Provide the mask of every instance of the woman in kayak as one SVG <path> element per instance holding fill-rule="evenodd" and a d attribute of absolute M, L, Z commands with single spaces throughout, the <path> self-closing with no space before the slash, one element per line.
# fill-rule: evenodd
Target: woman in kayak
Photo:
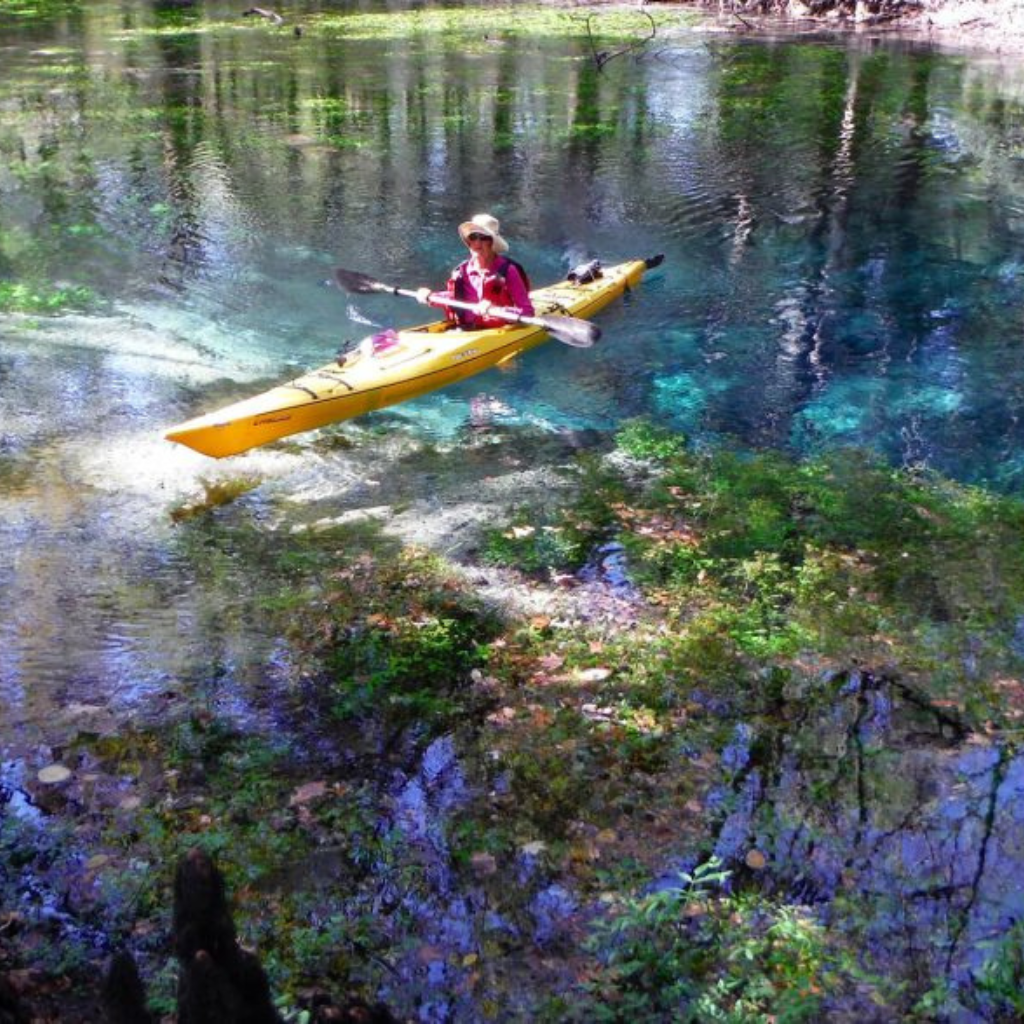
<path fill-rule="evenodd" d="M 534 309 L 529 295 L 530 285 L 528 277 L 521 265 L 507 256 L 508 244 L 499 232 L 500 222 L 490 214 L 479 214 L 459 226 L 459 233 L 471 256 L 456 267 L 448 281 L 446 292 L 433 292 L 428 288 L 419 288 L 417 299 L 424 304 L 447 309 L 447 316 L 462 328 L 473 330 L 507 325 L 508 319 L 487 316 L 491 306 L 503 307 L 527 316 L 534 316 Z M 446 299 L 477 304 L 474 310 L 456 310 L 446 306 Z"/>

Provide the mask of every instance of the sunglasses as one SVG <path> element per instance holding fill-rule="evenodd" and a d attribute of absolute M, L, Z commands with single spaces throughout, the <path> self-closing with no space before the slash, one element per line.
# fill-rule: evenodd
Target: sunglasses
<path fill-rule="evenodd" d="M 467 235 L 467 241 L 473 242 L 486 241 L 493 241 L 493 238 L 489 235 L 474 232 Z"/>

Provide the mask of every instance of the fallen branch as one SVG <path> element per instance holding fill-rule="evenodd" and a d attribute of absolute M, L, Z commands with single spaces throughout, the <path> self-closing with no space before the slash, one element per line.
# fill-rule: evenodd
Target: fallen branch
<path fill-rule="evenodd" d="M 279 26 L 284 24 L 284 18 L 277 12 L 259 7 L 252 7 L 243 12 L 243 16 L 259 16 Z"/>
<path fill-rule="evenodd" d="M 654 18 L 646 11 L 640 11 L 642 15 L 647 18 L 651 25 L 650 35 L 642 39 L 634 41 L 614 51 L 599 51 L 592 30 L 591 24 L 593 15 L 588 14 L 585 18 L 585 24 L 588 40 L 593 58 L 599 71 L 611 60 L 629 53 L 639 51 L 654 39 L 657 33 L 657 24 Z"/>

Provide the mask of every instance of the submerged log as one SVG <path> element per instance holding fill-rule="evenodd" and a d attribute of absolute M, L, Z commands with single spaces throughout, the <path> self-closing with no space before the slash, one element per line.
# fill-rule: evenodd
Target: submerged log
<path fill-rule="evenodd" d="M 256 16 L 261 17 L 271 22 L 276 25 L 284 25 L 284 18 L 278 13 L 271 10 L 259 7 L 252 7 L 243 12 L 243 16 Z"/>

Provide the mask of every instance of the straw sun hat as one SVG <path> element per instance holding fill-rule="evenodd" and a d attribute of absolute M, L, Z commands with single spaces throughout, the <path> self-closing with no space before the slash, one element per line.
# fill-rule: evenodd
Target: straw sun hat
<path fill-rule="evenodd" d="M 458 231 L 465 244 L 469 234 L 474 232 L 486 234 L 493 239 L 493 249 L 495 253 L 506 253 L 509 247 L 507 241 L 499 234 L 500 224 L 496 218 L 488 214 L 478 214 L 468 221 L 460 224 Z"/>

